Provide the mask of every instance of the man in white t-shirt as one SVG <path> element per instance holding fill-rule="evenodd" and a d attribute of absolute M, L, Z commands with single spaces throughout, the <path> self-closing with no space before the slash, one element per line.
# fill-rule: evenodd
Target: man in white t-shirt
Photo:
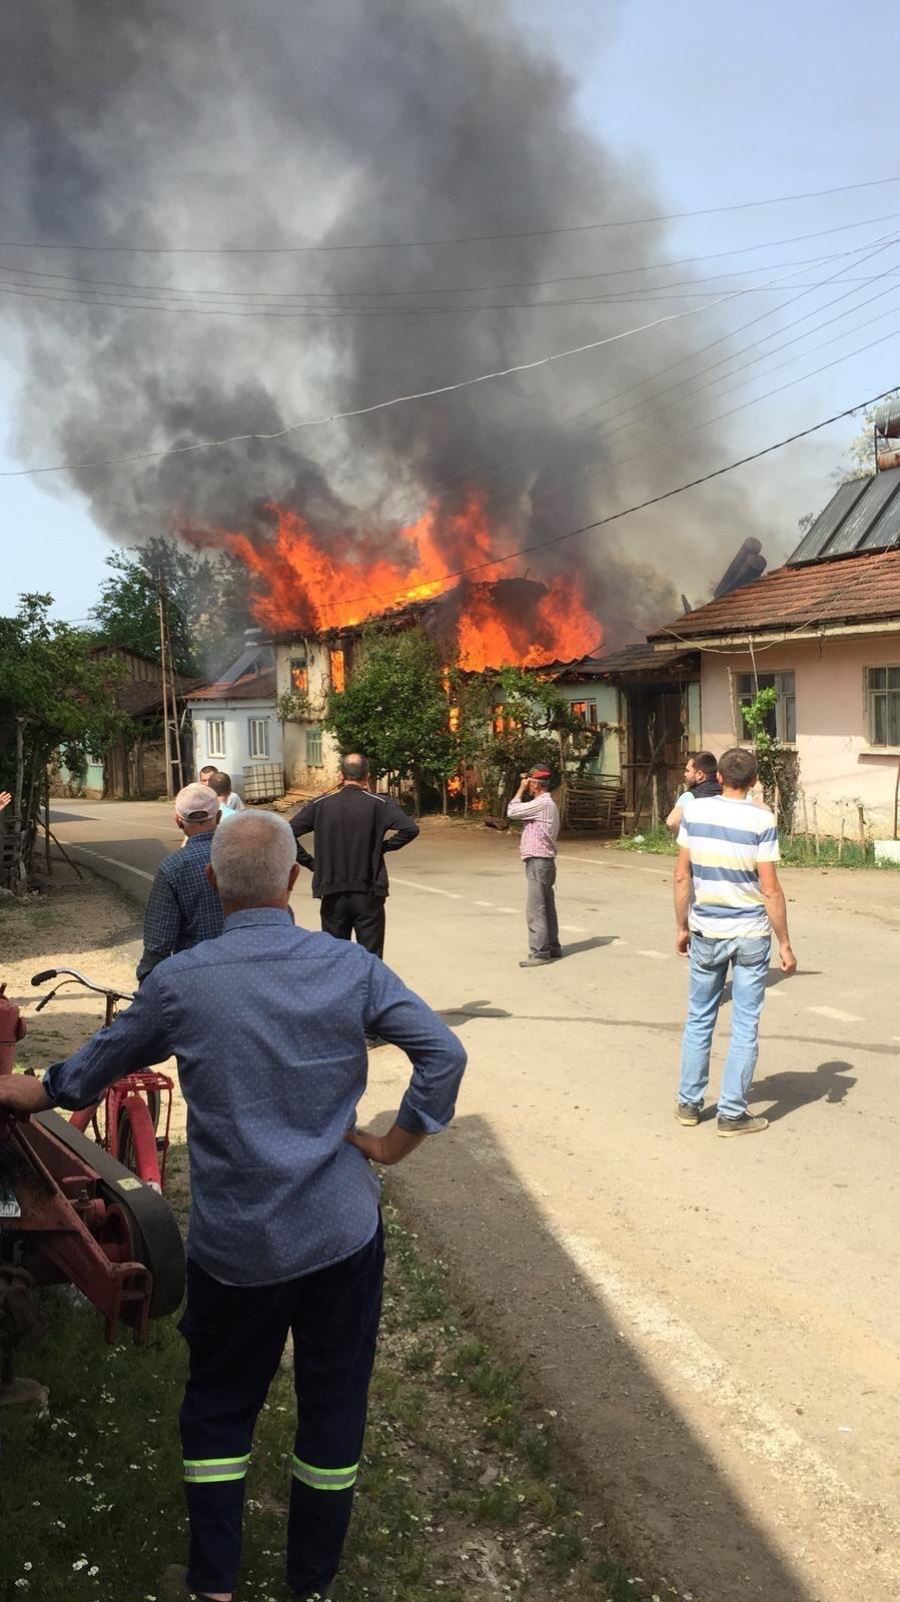
<path fill-rule="evenodd" d="M 685 789 L 677 798 L 666 820 L 667 825 L 672 832 L 677 834 L 687 809 L 694 800 L 721 795 L 721 787 L 717 775 L 717 758 L 709 751 L 699 751 L 688 756 L 684 771 Z"/>
<path fill-rule="evenodd" d="M 785 897 L 778 879 L 779 842 L 774 815 L 748 798 L 758 776 L 755 754 L 739 747 L 723 753 L 717 768 L 723 794 L 691 800 L 678 834 L 679 854 L 675 872 L 676 950 L 690 959 L 689 1010 L 682 1041 L 681 1078 L 676 1117 L 683 1126 L 697 1126 L 708 1081 L 712 1039 L 729 968 L 732 973 L 732 1031 L 718 1102 L 717 1134 L 725 1136 L 759 1132 L 768 1127 L 766 1118 L 749 1115 L 746 1102 L 758 1056 L 758 1030 L 768 972 L 772 932 L 779 942 L 781 971 L 790 976 L 798 963 L 789 942 Z"/>

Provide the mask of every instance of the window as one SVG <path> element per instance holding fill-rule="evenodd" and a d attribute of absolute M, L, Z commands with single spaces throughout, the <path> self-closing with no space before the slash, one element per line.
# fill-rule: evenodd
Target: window
<path fill-rule="evenodd" d="M 292 693 L 299 695 L 307 695 L 309 685 L 307 659 L 305 654 L 290 658 L 290 678 Z"/>
<path fill-rule="evenodd" d="M 250 718 L 248 722 L 249 742 L 250 758 L 267 758 L 269 754 L 268 718 Z"/>
<path fill-rule="evenodd" d="M 345 658 L 343 649 L 333 649 L 330 653 L 330 665 L 332 689 L 337 693 L 342 693 L 346 685 Z"/>
<path fill-rule="evenodd" d="M 867 688 L 869 740 L 872 745 L 887 746 L 900 746 L 900 666 L 872 668 L 867 670 Z"/>
<path fill-rule="evenodd" d="M 501 702 L 493 706 L 491 719 L 492 731 L 495 737 L 500 737 L 506 734 L 520 732 L 522 728 L 522 723 L 508 714 L 505 707 Z"/>
<path fill-rule="evenodd" d="M 211 758 L 224 759 L 226 755 L 225 740 L 225 720 L 207 720 L 207 755 Z"/>
<path fill-rule="evenodd" d="M 306 766 L 311 767 L 323 767 L 322 734 L 321 727 L 307 728 L 305 739 L 306 745 Z"/>
<path fill-rule="evenodd" d="M 739 730 L 739 739 L 748 740 L 752 737 L 743 717 L 742 708 L 754 701 L 757 690 L 774 689 L 777 693 L 777 702 L 765 719 L 765 730 L 774 738 L 785 744 L 793 744 L 796 739 L 795 678 L 793 672 L 763 673 L 755 677 L 752 673 L 739 673 L 735 675 L 735 683 Z"/>
<path fill-rule="evenodd" d="M 571 713 L 592 728 L 598 727 L 597 703 L 595 699 L 571 702 Z"/>

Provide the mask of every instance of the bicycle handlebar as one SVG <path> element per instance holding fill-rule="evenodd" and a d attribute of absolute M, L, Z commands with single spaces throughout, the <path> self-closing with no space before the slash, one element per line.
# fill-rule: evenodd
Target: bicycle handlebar
<path fill-rule="evenodd" d="M 112 997 L 115 1001 L 134 1000 L 134 993 L 124 993 L 108 988 L 97 985 L 75 969 L 64 968 L 45 970 L 31 977 L 31 984 L 35 987 L 54 979 L 68 979 L 76 982 L 88 990 L 106 997 Z"/>

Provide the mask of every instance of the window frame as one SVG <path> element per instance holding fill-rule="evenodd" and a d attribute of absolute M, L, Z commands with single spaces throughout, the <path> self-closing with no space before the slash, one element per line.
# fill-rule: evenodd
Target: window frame
<path fill-rule="evenodd" d="M 210 759 L 219 760 L 227 759 L 226 738 L 226 720 L 222 718 L 206 718 L 206 731 L 207 755 Z M 221 729 L 221 748 L 214 748 L 213 730 Z"/>
<path fill-rule="evenodd" d="M 297 695 L 307 695 L 309 690 L 309 671 L 307 654 L 305 652 L 292 656 L 289 661 L 289 673 L 291 692 Z"/>
<path fill-rule="evenodd" d="M 268 716 L 248 716 L 248 749 L 250 760 L 266 761 L 270 759 L 269 722 Z M 254 730 L 262 730 L 262 743 L 264 750 L 254 749 L 254 745 L 259 743 L 255 737 Z"/>
<path fill-rule="evenodd" d="M 577 716 L 587 729 L 595 730 L 599 727 L 598 710 L 598 704 L 596 698 L 583 698 L 570 702 L 570 710 L 573 716 Z"/>
<path fill-rule="evenodd" d="M 321 725 L 309 725 L 305 731 L 305 755 L 307 768 L 324 768 L 324 757 L 322 736 L 323 732 Z M 313 753 L 317 748 L 318 754 L 318 760 L 314 760 Z"/>
<path fill-rule="evenodd" d="M 889 676 L 892 672 L 900 678 L 900 663 L 884 663 L 864 667 L 864 678 L 867 744 L 875 751 L 891 752 L 900 749 L 900 682 L 895 685 L 890 685 Z M 896 740 L 880 741 L 876 739 L 876 715 L 875 704 L 876 698 L 885 700 L 888 725 L 886 732 L 890 733 L 890 700 L 892 696 L 897 697 L 898 704 L 895 720 Z M 875 687 L 872 683 L 873 674 L 885 674 L 885 683 L 883 687 Z"/>
<path fill-rule="evenodd" d="M 781 745 L 792 749 L 797 743 L 796 676 L 795 668 L 769 671 L 757 674 L 750 670 L 733 670 L 733 694 L 735 725 L 738 742 L 747 744 L 752 742 L 752 736 L 744 722 L 743 707 L 753 700 L 759 689 L 774 688 L 778 691 L 778 699 L 774 708 L 774 729 L 769 728 L 767 732 Z M 749 687 L 746 691 L 741 686 L 743 681 L 748 681 Z M 790 688 L 786 688 L 786 680 L 790 680 Z M 793 730 L 787 733 L 792 720 Z"/>

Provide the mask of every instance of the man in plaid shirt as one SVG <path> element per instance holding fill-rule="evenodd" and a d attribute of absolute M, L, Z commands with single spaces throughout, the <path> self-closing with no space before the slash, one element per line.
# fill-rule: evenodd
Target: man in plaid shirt
<path fill-rule="evenodd" d="M 520 962 L 520 967 L 527 968 L 541 966 L 562 957 L 555 899 L 557 841 L 560 825 L 559 812 L 550 792 L 552 774 L 546 766 L 538 766 L 522 777 L 517 795 L 508 805 L 507 814 L 510 819 L 524 821 L 520 844 L 520 854 L 525 864 L 527 887 L 526 911 L 529 935 L 529 957 Z"/>
<path fill-rule="evenodd" d="M 139 985 L 156 965 L 174 953 L 222 935 L 223 915 L 220 899 L 206 877 L 213 835 L 219 820 L 219 799 L 209 786 L 193 782 L 180 791 L 175 802 L 176 823 L 186 836 L 184 847 L 167 856 L 158 867 L 145 912 L 143 953 L 137 968 Z"/>

